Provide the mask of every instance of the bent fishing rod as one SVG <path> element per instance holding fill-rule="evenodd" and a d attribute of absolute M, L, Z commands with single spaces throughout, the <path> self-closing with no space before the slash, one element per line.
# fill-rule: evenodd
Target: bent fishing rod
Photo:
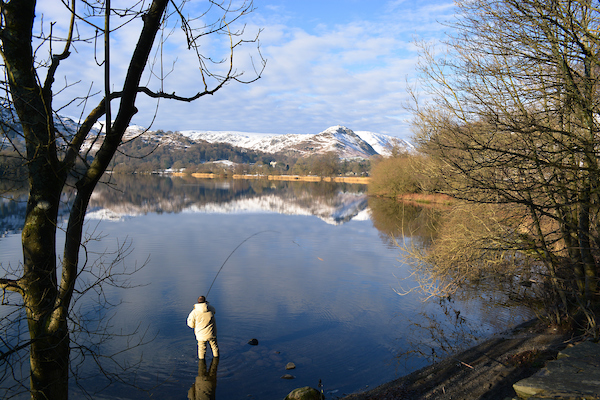
<path fill-rule="evenodd" d="M 249 236 L 240 243 L 235 248 L 228 256 L 223 263 L 219 269 L 212 282 L 205 296 L 208 299 L 208 295 L 221 271 L 229 259 L 236 251 L 239 248 L 247 241 L 253 237 L 263 233 L 269 232 L 280 233 L 282 232 L 280 232 L 272 230 L 264 230 L 255 233 Z"/>

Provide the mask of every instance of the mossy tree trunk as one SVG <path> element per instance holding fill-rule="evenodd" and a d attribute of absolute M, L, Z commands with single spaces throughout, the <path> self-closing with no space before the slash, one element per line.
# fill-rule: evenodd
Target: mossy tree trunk
<path fill-rule="evenodd" d="M 15 281 L 1 280 L 4 287 L 21 293 L 26 311 L 30 340 L 30 387 L 32 399 L 68 399 L 70 341 L 69 337 L 68 314 L 77 275 L 78 258 L 82 237 L 84 217 L 91 194 L 120 144 L 125 131 L 136 111 L 134 106 L 140 80 L 168 1 L 154 0 L 144 17 L 144 26 L 132 58 L 120 99 L 118 115 L 95 158 L 77 183 L 77 194 L 69 216 L 60 281 L 57 275 L 57 255 L 56 251 L 57 219 L 61 196 L 68 174 L 72 171 L 82 143 L 92 126 L 104 113 L 104 101 L 91 113 L 70 144 L 70 148 L 61 160 L 58 155 L 52 107 L 52 77 L 47 77 L 45 86 L 39 84 L 32 46 L 32 29 L 35 17 L 35 0 L 5 2 L 2 6 L 5 23 L 1 33 L 2 51 L 9 80 L 12 101 L 22 126 L 26 145 L 26 158 L 28 171 L 29 195 L 24 226 L 22 232 L 23 260 L 23 276 Z M 52 61 L 58 64 L 60 58 L 56 57 Z"/>
<path fill-rule="evenodd" d="M 5 121 L 0 121 L 0 134 L 8 135 L 4 128 L 14 129 L 10 134 L 22 135 L 26 146 L 25 154 L 20 153 L 27 167 L 29 192 L 25 221 L 22 232 L 23 262 L 22 274 L 15 279 L 12 271 L 0 279 L 0 290 L 17 292 L 22 296 L 29 330 L 29 342 L 11 345 L 11 354 L 29 346 L 31 395 L 33 399 L 68 399 L 70 348 L 70 313 L 79 270 L 79 255 L 82 245 L 84 218 L 92 194 L 122 142 L 125 132 L 137 110 L 135 105 L 138 94 L 142 93 L 151 98 L 190 102 L 219 90 L 232 81 L 250 83 L 260 78 L 265 65 L 258 48 L 258 36 L 247 39 L 244 28 L 234 29 L 231 24 L 254 10 L 252 0 L 231 3 L 209 0 L 203 18 L 187 19 L 183 10 L 167 0 L 135 3 L 115 12 L 110 6 L 110 1 L 88 2 L 57 2 L 57 6 L 64 6 L 71 16 L 66 35 L 59 37 L 53 34 L 54 22 L 36 21 L 36 0 L 0 0 L 1 23 L 0 30 L 0 50 L 8 82 L 0 81 L 4 103 L 17 113 L 22 132 L 13 128 Z M 74 41 L 83 46 L 100 42 L 103 34 L 105 39 L 104 96 L 73 133 L 66 134 L 55 128 L 53 103 L 55 75 L 62 61 L 71 57 Z M 186 47 L 197 56 L 198 92 L 187 97 L 163 91 L 165 77 L 150 73 L 161 90 L 155 91 L 139 85 L 158 33 L 169 17 L 175 18 L 182 29 Z M 141 18 L 142 27 L 120 90 L 111 92 L 109 56 L 109 22 L 111 14 L 126 16 L 129 22 Z M 234 50 L 246 43 L 255 43 L 262 66 L 253 79 L 243 81 L 234 67 Z M 68 176 L 76 178 L 75 195 L 69 213 L 65 235 L 64 251 L 59 265 L 56 245 L 59 207 Z M 227 58 L 205 56 L 199 48 L 206 35 L 224 35 L 226 40 L 220 42 L 230 52 Z M 105 17 L 105 30 L 97 29 L 94 40 L 85 37 L 77 23 L 88 26 L 89 20 Z M 109 122 L 105 135 L 91 129 L 105 114 Z M 81 154 L 85 140 L 92 140 L 99 149 Z M 89 104 L 94 95 L 86 94 L 75 96 Z M 116 112 L 111 115 L 110 100 L 118 100 Z M 42 26 L 40 33 L 34 35 L 34 23 Z M 40 56 L 43 48 L 50 53 L 47 60 Z M 61 53 L 52 52 L 59 43 L 63 48 Z M 216 63 L 220 66 L 218 72 L 210 70 Z M 172 12 L 166 10 L 170 3 L 176 8 Z M 77 4 L 83 4 L 84 11 L 76 10 Z M 58 92 L 72 85 L 66 82 Z M 10 324 L 11 320 L 1 319 L 2 324 Z M 215 20 L 207 23 L 210 14 Z M 13 145 L 16 153 L 20 151 L 17 145 Z M 8 353 L 3 353 L 0 358 L 4 360 Z"/>

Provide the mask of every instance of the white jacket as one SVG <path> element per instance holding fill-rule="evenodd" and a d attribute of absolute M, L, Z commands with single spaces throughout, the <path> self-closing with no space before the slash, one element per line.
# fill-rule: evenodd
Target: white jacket
<path fill-rule="evenodd" d="M 217 332 L 216 324 L 214 316 L 216 309 L 206 302 L 204 303 L 199 303 L 195 304 L 193 309 L 188 316 L 187 321 L 187 325 L 194 330 L 197 341 L 206 341 L 212 338 L 216 338 Z"/>

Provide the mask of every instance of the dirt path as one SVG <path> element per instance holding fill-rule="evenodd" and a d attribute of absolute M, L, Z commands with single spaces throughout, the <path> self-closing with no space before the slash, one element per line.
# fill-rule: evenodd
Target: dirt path
<path fill-rule="evenodd" d="M 546 361 L 555 358 L 558 351 L 567 346 L 571 339 L 570 335 L 558 333 L 555 329 L 548 328 L 539 323 L 532 322 L 521 326 L 508 333 L 491 339 L 454 356 L 366 392 L 354 394 L 344 397 L 343 400 L 434 399 L 438 400 L 455 399 L 501 399 L 516 397 L 512 384 L 531 375 L 543 367 Z"/>

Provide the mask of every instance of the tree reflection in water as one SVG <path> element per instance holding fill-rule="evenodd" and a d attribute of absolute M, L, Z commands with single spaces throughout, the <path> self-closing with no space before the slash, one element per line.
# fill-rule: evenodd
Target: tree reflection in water
<path fill-rule="evenodd" d="M 143 213 L 179 212 L 192 207 L 198 209 L 208 205 L 212 206 L 234 205 L 243 201 L 262 200 L 275 206 L 271 198 L 281 207 L 295 206 L 315 215 L 326 206 L 330 209 L 345 209 L 348 203 L 355 203 L 357 213 L 367 208 L 366 186 L 362 185 L 332 182 L 299 182 L 275 181 L 260 179 L 253 180 L 223 179 L 199 179 L 191 177 L 169 177 L 120 175 L 110 179 L 114 184 L 100 186 L 94 193 L 90 206 L 124 210 L 128 209 L 132 212 Z M 344 218 L 351 219 L 355 214 L 341 217 L 337 223 L 347 222 Z"/>
<path fill-rule="evenodd" d="M 370 197 L 368 203 L 373 223 L 380 233 L 383 241 L 395 246 L 402 246 L 404 239 L 408 238 L 416 242 L 416 246 L 426 246 L 430 244 L 436 233 L 436 227 L 441 214 L 445 210 L 435 207 L 428 207 L 387 198 Z"/>
<path fill-rule="evenodd" d="M 409 288 L 398 288 L 397 292 L 402 295 L 416 291 L 423 295 L 423 299 L 437 306 L 432 309 L 419 313 L 410 319 L 412 335 L 408 338 L 402 338 L 409 343 L 399 355 L 399 360 L 406 360 L 411 357 L 423 357 L 432 362 L 458 352 L 487 337 L 486 332 L 481 332 L 481 326 L 493 327 L 495 331 L 501 331 L 522 321 L 535 317 L 535 295 L 528 285 L 522 285 L 524 277 L 515 280 L 513 275 L 490 270 L 472 271 L 468 279 L 463 279 L 450 290 L 443 286 L 448 281 L 457 282 L 461 277 L 450 275 L 444 270 L 433 265 L 421 269 L 421 264 L 430 260 L 422 256 L 433 250 L 441 232 L 452 232 L 454 228 L 445 217 L 449 211 L 447 207 L 437 207 L 433 205 L 420 205 L 382 198 L 369 198 L 369 205 L 373 224 L 379 231 L 384 242 L 399 247 L 399 264 L 412 266 L 410 276 L 404 280 L 417 285 Z M 499 309 L 506 311 L 501 315 L 497 314 Z"/>

